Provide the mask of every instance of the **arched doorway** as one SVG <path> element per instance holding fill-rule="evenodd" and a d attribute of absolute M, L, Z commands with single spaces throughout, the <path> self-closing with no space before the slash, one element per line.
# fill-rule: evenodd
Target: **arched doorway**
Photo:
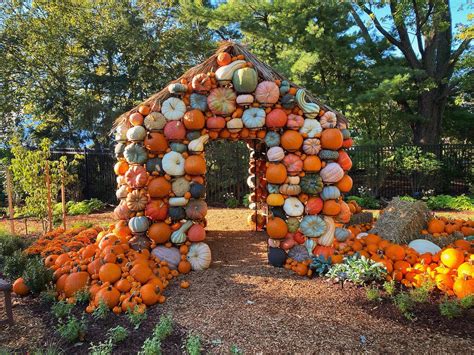
<path fill-rule="evenodd" d="M 115 211 L 117 218 L 126 220 L 133 236 L 131 243 L 135 248 L 152 247 L 163 259 L 179 256 L 178 247 L 187 244 L 190 248 L 187 257 L 195 271 L 209 267 L 212 253 L 206 242 L 206 144 L 213 140 L 245 141 L 252 149 L 255 162 L 250 167 L 249 185 L 253 191 L 251 197 L 256 210 L 263 211 L 254 219 L 261 228 L 265 227 L 268 234 L 269 262 L 275 266 L 282 266 L 289 252 L 296 248 L 303 257 L 309 257 L 320 248 L 330 247 L 338 228 L 343 229 L 343 224 L 348 222 L 351 214 L 349 207 L 343 202 L 343 194 L 351 190 L 352 182 L 347 173 L 352 163 L 345 150 L 352 144 L 345 118 L 317 101 L 309 93 L 286 80 L 240 45 L 227 43 L 221 46 L 216 53 L 203 63 L 191 69 L 164 89 L 118 119 L 116 130 L 116 154 L 119 160 L 116 166 L 118 187 L 117 196 L 121 201 Z"/>

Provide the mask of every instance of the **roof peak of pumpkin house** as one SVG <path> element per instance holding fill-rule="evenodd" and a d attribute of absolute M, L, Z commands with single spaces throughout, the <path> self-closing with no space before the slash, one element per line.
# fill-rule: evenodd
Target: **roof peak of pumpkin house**
<path fill-rule="evenodd" d="M 275 80 L 286 81 L 293 87 L 305 90 L 307 101 L 318 104 L 323 110 L 335 113 L 338 121 L 348 124 L 345 116 L 339 112 L 333 109 L 314 96 L 306 89 L 290 81 L 267 64 L 259 59 L 247 49 L 246 45 L 231 41 L 222 41 L 214 54 L 201 63 L 191 68 L 178 78 L 169 82 L 162 90 L 154 94 L 144 101 L 130 110 L 124 113 L 117 118 L 113 126 L 111 133 L 119 126 L 126 122 L 131 113 L 137 112 L 139 105 L 145 105 L 152 106 L 160 104 L 173 94 L 169 92 L 168 88 L 169 84 L 178 83 L 182 81 L 191 82 L 193 77 L 198 74 L 204 73 L 215 72 L 219 67 L 217 62 L 217 58 L 221 53 L 225 52 L 229 53 L 232 57 L 236 57 L 240 55 L 244 56 L 245 60 L 251 63 L 257 72 L 259 79 L 273 81 Z"/>

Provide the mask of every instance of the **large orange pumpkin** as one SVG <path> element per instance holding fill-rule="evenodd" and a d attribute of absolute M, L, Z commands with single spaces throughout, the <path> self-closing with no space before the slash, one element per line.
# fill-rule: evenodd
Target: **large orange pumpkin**
<path fill-rule="evenodd" d="M 70 274 L 69 275 L 65 281 L 64 288 L 64 290 L 66 297 L 72 297 L 76 292 L 81 290 L 85 288 L 89 279 L 89 273 L 87 272 L 82 271 L 80 272 L 74 272 Z"/>
<path fill-rule="evenodd" d="M 352 189 L 353 183 L 353 182 L 352 178 L 348 175 L 344 175 L 344 177 L 340 180 L 337 182 L 335 186 L 342 192 L 344 193 L 348 192 Z"/>
<path fill-rule="evenodd" d="M 206 173 L 206 163 L 204 159 L 201 155 L 190 155 L 185 161 L 185 172 L 190 175 L 202 175 Z"/>
<path fill-rule="evenodd" d="M 13 292 L 20 296 L 24 296 L 28 294 L 30 290 L 29 289 L 27 285 L 25 284 L 24 279 L 20 277 L 21 278 L 16 279 L 14 283 L 13 284 Z"/>
<path fill-rule="evenodd" d="M 474 279 L 462 278 L 457 278 L 453 285 L 453 290 L 456 296 L 461 299 L 474 294 Z"/>
<path fill-rule="evenodd" d="M 156 243 L 159 244 L 165 243 L 169 241 L 172 231 L 169 225 L 163 222 L 159 222 L 157 223 L 153 223 L 148 230 L 148 237 Z"/>
<path fill-rule="evenodd" d="M 171 183 L 166 179 L 163 177 L 158 177 L 151 179 L 148 185 L 148 192 L 151 198 L 158 198 L 167 197 L 170 193 L 172 189 Z"/>
<path fill-rule="evenodd" d="M 279 184 L 283 184 L 285 181 L 287 177 L 287 171 L 285 166 L 281 163 L 270 163 L 267 168 L 266 171 L 266 179 L 268 183 Z"/>
<path fill-rule="evenodd" d="M 331 129 L 326 129 L 322 132 L 320 140 L 321 141 L 321 145 L 323 149 L 337 150 L 341 148 L 342 146 L 343 140 L 343 136 L 340 130 L 336 128 L 329 128 Z"/>
<path fill-rule="evenodd" d="M 394 261 L 399 261 L 404 259 L 405 257 L 405 249 L 401 246 L 396 244 L 392 244 L 386 248 L 385 251 L 385 255 L 390 259 Z"/>
<path fill-rule="evenodd" d="M 194 110 L 187 111 L 184 116 L 183 121 L 186 128 L 190 130 L 199 130 L 203 128 L 204 128 L 205 123 L 205 119 L 204 115 L 201 111 L 197 109 L 192 109 Z"/>
<path fill-rule="evenodd" d="M 286 236 L 288 232 L 288 227 L 285 221 L 282 219 L 278 217 L 270 217 L 267 222 L 267 234 L 268 234 L 270 238 L 277 239 L 284 239 Z"/>
<path fill-rule="evenodd" d="M 162 133 L 156 132 L 149 132 L 146 137 L 144 141 L 145 148 L 154 153 L 160 154 L 165 152 L 168 148 L 168 141 Z"/>
<path fill-rule="evenodd" d="M 337 161 L 338 164 L 346 171 L 350 170 L 352 166 L 352 161 L 346 151 L 342 150 L 339 150 L 339 155 Z"/>
<path fill-rule="evenodd" d="M 265 121 L 265 125 L 269 128 L 280 128 L 285 126 L 288 119 L 288 117 L 286 113 L 281 109 L 278 108 L 274 109 L 266 115 Z"/>
<path fill-rule="evenodd" d="M 445 222 L 439 219 L 433 219 L 428 222 L 428 231 L 430 234 L 439 233 L 443 233 L 445 228 Z"/>
<path fill-rule="evenodd" d="M 320 213 L 323 208 L 323 200 L 319 197 L 311 197 L 307 202 L 305 208 L 306 213 L 310 215 L 315 215 Z"/>
<path fill-rule="evenodd" d="M 99 277 L 102 282 L 106 282 L 113 283 L 121 278 L 121 269 L 119 265 L 112 263 L 105 263 L 107 264 L 102 265 L 99 270 Z"/>
<path fill-rule="evenodd" d="M 299 150 L 303 143 L 303 138 L 301 134 L 296 131 L 292 130 L 286 130 L 281 137 L 281 146 L 288 151 L 294 151 Z"/>
<path fill-rule="evenodd" d="M 441 252 L 440 259 L 443 264 L 447 267 L 450 268 L 455 269 L 459 266 L 464 262 L 464 255 L 462 251 L 458 249 L 452 248 L 447 248 Z"/>
<path fill-rule="evenodd" d="M 324 201 L 322 212 L 324 215 L 331 216 L 337 216 L 341 211 L 341 206 L 337 201 L 333 200 L 328 200 Z"/>

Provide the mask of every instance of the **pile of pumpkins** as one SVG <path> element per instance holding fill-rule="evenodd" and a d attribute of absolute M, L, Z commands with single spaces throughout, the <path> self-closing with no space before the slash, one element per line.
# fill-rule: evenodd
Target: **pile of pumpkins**
<path fill-rule="evenodd" d="M 115 169 L 118 185 L 117 198 L 121 201 L 115 210 L 116 218 L 127 222 L 132 234 L 131 245 L 138 250 L 145 248 L 161 248 L 167 243 L 177 252 L 180 245 L 191 241 L 190 251 L 199 254 L 203 260 L 198 269 L 208 268 L 211 259 L 209 247 L 204 243 L 207 207 L 204 200 L 206 191 L 205 181 L 206 165 L 204 154 L 205 144 L 211 139 L 256 140 L 265 144 L 265 156 L 264 167 L 260 162 L 254 168 L 264 175 L 251 198 L 256 203 L 265 203 L 268 207 L 266 229 L 269 236 L 269 262 L 275 266 L 282 266 L 288 253 L 297 245 L 304 245 L 311 255 L 318 246 L 330 246 L 338 233 L 347 233 L 343 226 L 351 218 L 351 208 L 343 200 L 343 195 L 352 189 L 352 180 L 347 173 L 353 164 L 346 151 L 353 143 L 345 122 L 337 119 L 336 114 L 322 109 L 318 104 L 308 101 L 306 92 L 284 80 L 265 80 L 252 63 L 242 55 L 231 56 L 227 51 L 215 55 L 214 70 L 174 82 L 167 87 L 168 93 L 162 100 L 148 101 L 134 109 L 117 129 L 115 154 L 118 159 Z M 257 223 L 261 225 L 262 215 Z"/>
<path fill-rule="evenodd" d="M 421 235 L 431 235 L 434 237 L 446 237 L 451 235 L 455 235 L 461 237 L 465 237 L 474 236 L 474 220 L 450 219 L 442 216 L 431 219 L 428 223 L 427 228 L 421 231 Z"/>

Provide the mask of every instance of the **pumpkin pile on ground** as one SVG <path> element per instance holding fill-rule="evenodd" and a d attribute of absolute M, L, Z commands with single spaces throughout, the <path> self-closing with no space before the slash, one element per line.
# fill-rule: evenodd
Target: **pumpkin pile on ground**
<path fill-rule="evenodd" d="M 342 196 L 352 189 L 352 180 L 347 174 L 353 165 L 346 149 L 351 148 L 352 140 L 344 118 L 324 106 L 320 105 L 303 89 L 299 88 L 271 70 L 240 45 L 227 43 L 205 62 L 192 69 L 137 107 L 119 118 L 117 122 L 115 152 L 118 159 L 115 169 L 118 185 L 117 198 L 121 201 L 115 210 L 116 217 L 127 223 L 133 236 L 130 242 L 133 249 L 159 248 L 169 241 L 174 247 L 190 241 L 203 261 L 209 257 L 209 248 L 204 244 L 207 206 L 204 200 L 206 191 L 205 176 L 206 172 L 205 145 L 209 140 L 222 139 L 256 141 L 263 158 L 250 167 L 252 176 L 248 182 L 254 190 L 249 200 L 268 211 L 266 227 L 269 238 L 269 263 L 281 267 L 288 252 L 297 245 L 304 244 L 311 254 L 319 246 L 331 246 L 335 235 L 336 227 L 342 229 L 358 206 L 345 204 Z M 262 214 L 254 214 L 249 221 L 261 228 L 264 224 Z M 200 269 L 210 266 L 205 262 L 192 269 Z"/>

